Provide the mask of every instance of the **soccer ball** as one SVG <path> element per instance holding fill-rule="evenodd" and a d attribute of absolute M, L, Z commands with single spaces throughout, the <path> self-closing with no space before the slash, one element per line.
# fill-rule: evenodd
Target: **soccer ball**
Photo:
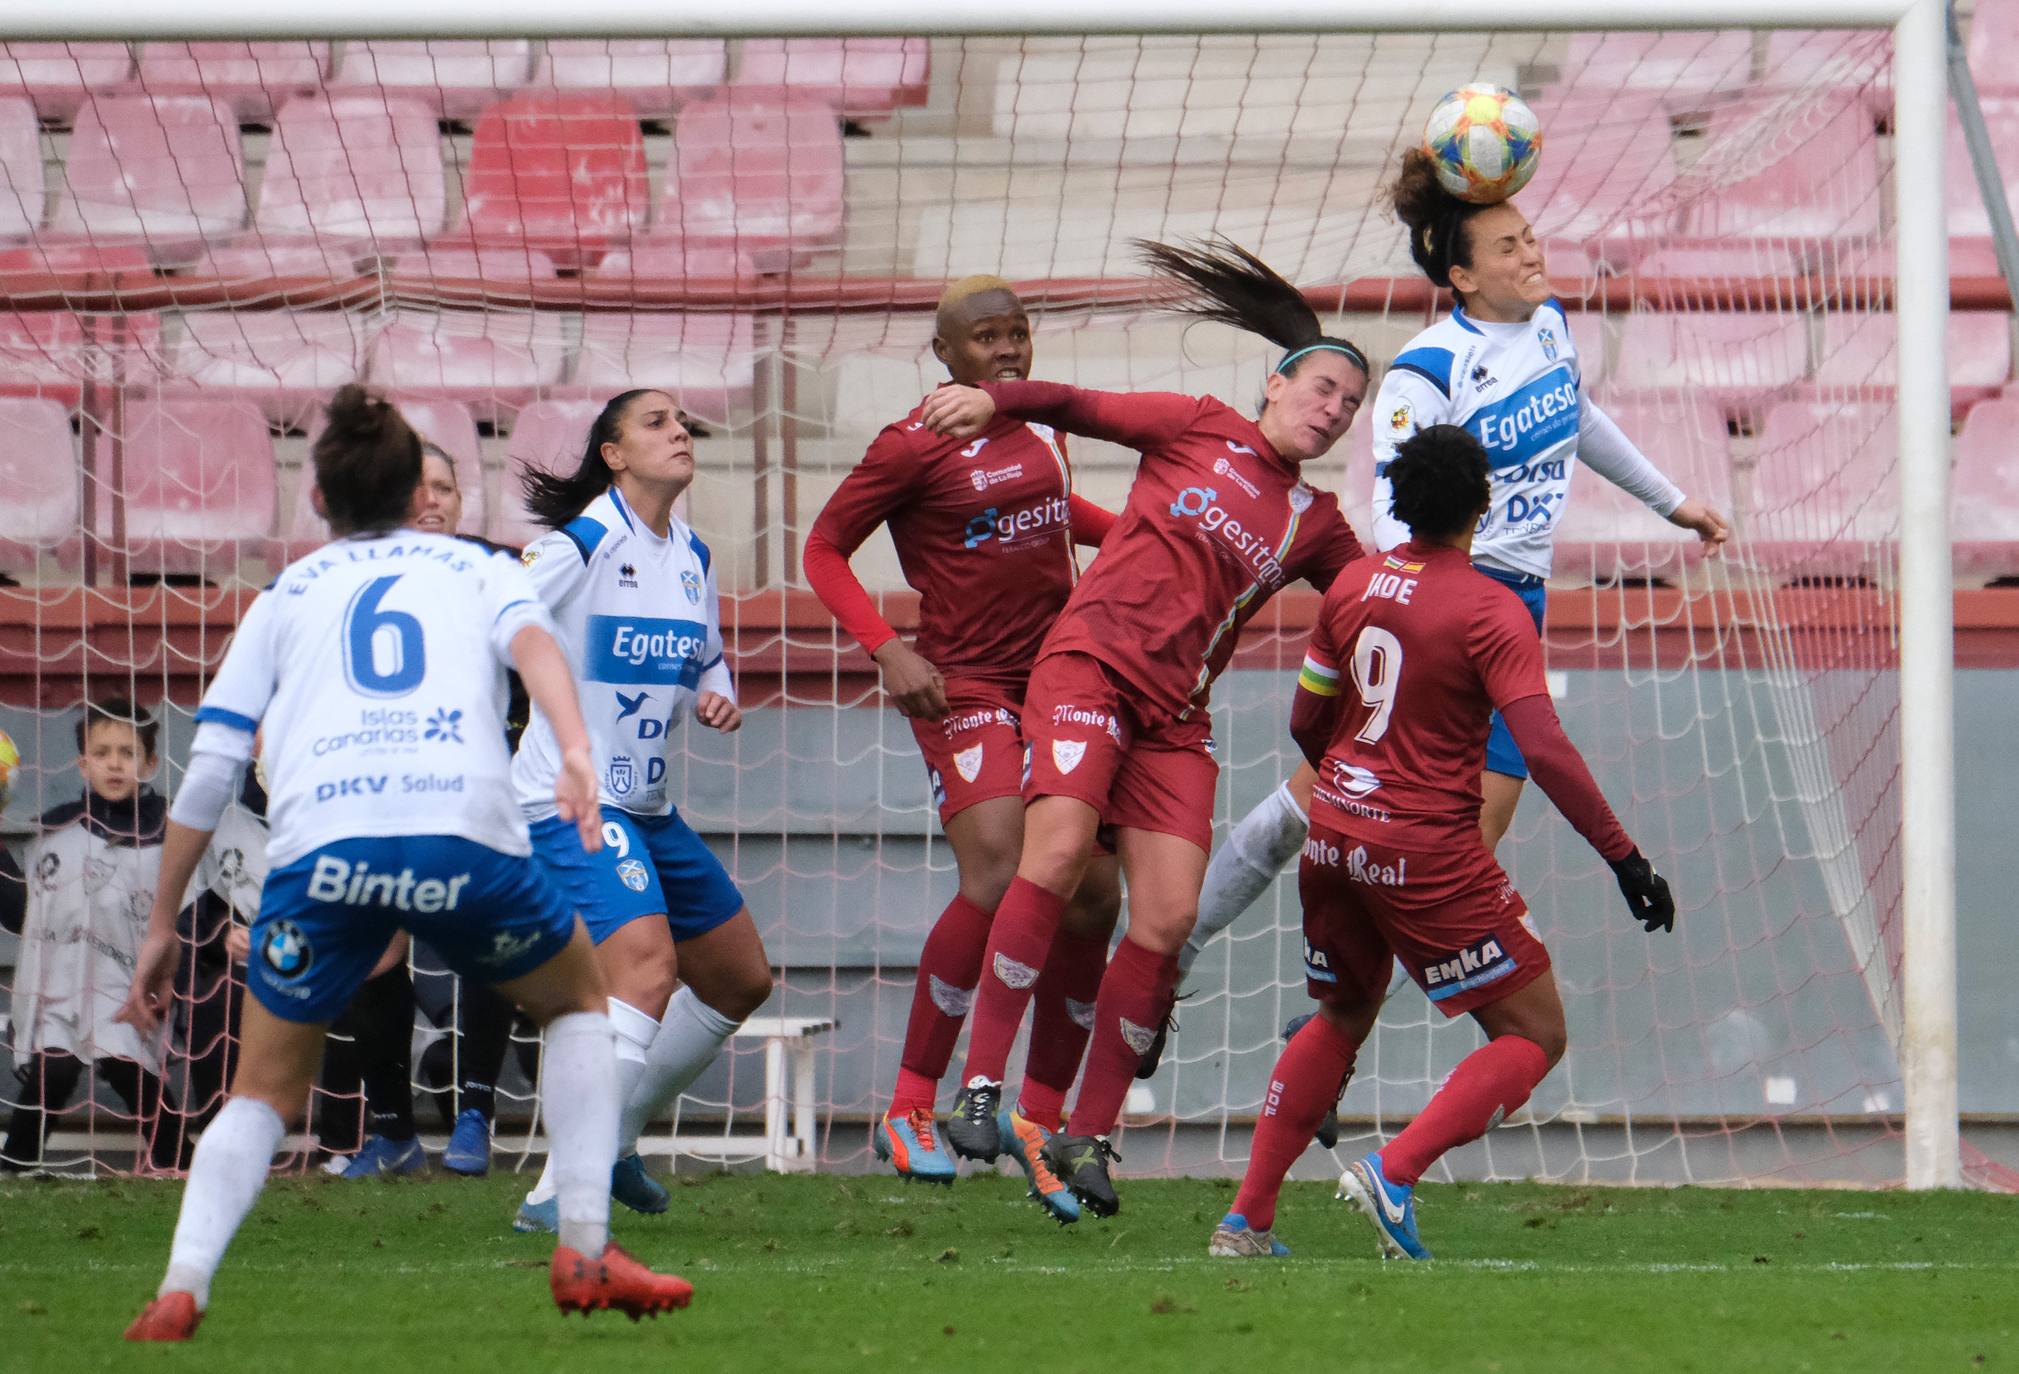
<path fill-rule="evenodd" d="M 4 809 L 9 796 L 12 775 L 20 761 L 18 749 L 12 739 L 4 730 L 0 730 L 0 809 Z"/>
<path fill-rule="evenodd" d="M 1505 200 L 1524 188 L 1536 170 L 1544 138 L 1535 112 L 1515 93 L 1499 86 L 1475 83 L 1446 94 L 1435 107 L 1425 129 L 1424 150 L 1431 158 L 1440 184 L 1453 196 L 1474 204 L 1492 204 Z"/>

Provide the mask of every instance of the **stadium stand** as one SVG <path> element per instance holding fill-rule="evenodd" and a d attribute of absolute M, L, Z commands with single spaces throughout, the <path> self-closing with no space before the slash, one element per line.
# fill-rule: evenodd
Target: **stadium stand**
<path fill-rule="evenodd" d="M 476 122 L 464 182 L 467 232 L 481 246 L 523 245 L 548 254 L 559 267 L 572 268 L 599 258 L 610 246 L 627 241 L 647 220 L 650 196 L 643 137 L 629 102 L 613 95 L 528 93 L 513 96 L 486 109 Z"/>
<path fill-rule="evenodd" d="M 196 258 L 206 242 L 228 238 L 245 226 L 247 200 L 237 119 L 223 103 L 201 96 L 93 95 L 81 106 L 72 135 L 50 234 L 103 246 L 128 241 L 144 244 L 157 265 L 178 265 Z"/>
<path fill-rule="evenodd" d="M 664 119 L 686 100 L 710 93 L 727 80 L 728 46 L 722 39 L 616 40 L 580 40 L 550 39 L 542 45 L 530 84 L 533 89 L 578 90 L 613 93 L 626 99 L 641 118 Z"/>
<path fill-rule="evenodd" d="M 834 38 L 750 39 L 742 44 L 735 80 L 738 87 L 777 88 L 790 95 L 821 101 L 848 117 L 884 115 L 899 107 L 924 104 L 930 72 L 930 44 L 923 38 L 840 37 Z"/>
<path fill-rule="evenodd" d="M 124 442 L 123 539 L 114 538 L 107 552 L 125 559 L 129 574 L 207 575 L 213 580 L 234 575 L 240 558 L 259 555 L 275 520 L 277 480 L 273 446 L 265 417 L 250 401 L 139 400 L 127 406 Z M 113 517 L 111 473 L 100 472 L 91 488 L 101 531 L 119 532 Z"/>
<path fill-rule="evenodd" d="M 135 68 L 130 47 L 123 42 L 0 42 L 0 94 L 18 92 L 28 96 L 40 118 L 69 123 L 89 95 L 113 92 L 125 83 Z"/>
<path fill-rule="evenodd" d="M 328 42 L 156 41 L 142 47 L 137 83 L 148 94 L 204 95 L 225 101 L 242 123 L 265 123 L 289 98 L 313 93 L 322 84 L 330 62 L 331 46 Z"/>
<path fill-rule="evenodd" d="M 32 577 L 42 554 L 73 551 L 77 537 L 79 489 L 75 439 L 67 409 L 54 400 L 36 398 L 0 397 L 0 571 L 15 577 Z"/>
<path fill-rule="evenodd" d="M 447 181 L 436 117 L 419 100 L 373 93 L 350 95 L 319 95 L 287 104 L 278 115 L 254 225 L 268 235 L 302 235 L 384 250 L 407 246 L 441 233 L 447 217 Z"/>
<path fill-rule="evenodd" d="M 525 84 L 530 75 L 533 45 L 528 39 L 507 40 L 357 41 L 343 43 L 329 84 L 333 93 L 383 93 L 409 96 L 424 103 L 446 120 L 467 120 L 504 93 Z"/>

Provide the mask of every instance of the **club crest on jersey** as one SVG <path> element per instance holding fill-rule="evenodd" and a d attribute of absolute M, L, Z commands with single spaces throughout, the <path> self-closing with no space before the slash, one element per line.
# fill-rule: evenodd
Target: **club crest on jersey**
<path fill-rule="evenodd" d="M 1291 511 L 1296 514 L 1300 514 L 1309 508 L 1315 499 L 1315 494 L 1312 488 L 1300 481 L 1290 492 L 1288 498 Z"/>
<path fill-rule="evenodd" d="M 607 770 L 608 785 L 613 796 L 621 797 L 629 795 L 635 786 L 636 780 L 635 769 L 631 758 L 619 756 L 612 759 Z"/>
<path fill-rule="evenodd" d="M 620 565 L 618 569 L 618 587 L 636 589 L 639 585 L 635 565 L 627 562 Z"/>
<path fill-rule="evenodd" d="M 303 930 L 294 922 L 283 919 L 271 923 L 261 946 L 261 957 L 267 968 L 282 979 L 295 980 L 305 976 L 313 965 L 315 956 L 312 944 Z"/>
<path fill-rule="evenodd" d="M 541 554 L 537 546 L 528 546 L 521 552 L 520 559 L 522 565 L 529 568 L 535 564 Z"/>
<path fill-rule="evenodd" d="M 1537 330 L 1536 339 L 1546 360 L 1554 361 L 1558 355 L 1558 348 L 1556 339 L 1552 329 L 1545 327 Z"/>
<path fill-rule="evenodd" d="M 1392 432 L 1399 435 L 1408 432 L 1412 425 L 1412 414 L 1410 408 L 1406 405 L 1400 405 L 1392 412 L 1389 421 L 1389 426 Z"/>
<path fill-rule="evenodd" d="M 689 569 L 681 571 L 680 580 L 682 588 L 691 604 L 700 604 L 703 587 L 700 575 Z"/>
<path fill-rule="evenodd" d="M 648 885 L 648 875 L 644 864 L 639 859 L 629 858 L 619 862 L 616 867 L 616 874 L 628 889 L 636 893 L 643 893 Z"/>
<path fill-rule="evenodd" d="M 1087 746 L 1087 741 L 1055 739 L 1050 746 L 1054 763 L 1060 773 L 1068 774 L 1075 770 L 1083 760 Z"/>
<path fill-rule="evenodd" d="M 977 744 L 971 748 L 957 752 L 953 759 L 956 770 L 964 781 L 972 783 L 979 774 L 984 754 L 984 745 Z"/>

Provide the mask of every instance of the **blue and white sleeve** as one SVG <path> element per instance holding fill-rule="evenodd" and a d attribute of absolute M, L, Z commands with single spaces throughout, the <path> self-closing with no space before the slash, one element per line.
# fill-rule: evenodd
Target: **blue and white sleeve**
<path fill-rule="evenodd" d="M 195 714 L 196 728 L 183 775 L 169 814 L 176 823 L 207 832 L 215 828 L 236 786 L 239 771 L 252 755 L 256 733 L 276 688 L 275 601 L 270 593 L 263 593 L 251 604 L 235 633 L 223 661 Z"/>
<path fill-rule="evenodd" d="M 484 589 L 486 612 L 490 622 L 490 644 L 500 663 L 511 667 L 510 644 L 519 631 L 534 626 L 555 634 L 554 622 L 528 571 L 508 555 L 500 554 L 493 557 L 485 568 Z"/>
<path fill-rule="evenodd" d="M 721 623 L 718 586 L 712 560 L 707 565 L 704 588 L 704 605 L 707 628 L 707 637 L 702 670 L 696 685 L 696 693 L 715 693 L 735 702 L 736 696 L 734 681 L 725 654 Z"/>
<path fill-rule="evenodd" d="M 1666 518 L 1686 500 L 1685 493 L 1651 463 L 1608 415 L 1590 398 L 1581 394 L 1578 458 L 1602 476 Z"/>
<path fill-rule="evenodd" d="M 1372 411 L 1374 467 L 1373 518 L 1373 547 L 1383 551 L 1409 540 L 1410 529 L 1392 515 L 1392 490 L 1386 473 L 1399 445 L 1423 427 L 1446 422 L 1451 408 L 1443 384 L 1418 368 L 1403 365 L 1412 355 L 1406 351 L 1384 378 Z"/>

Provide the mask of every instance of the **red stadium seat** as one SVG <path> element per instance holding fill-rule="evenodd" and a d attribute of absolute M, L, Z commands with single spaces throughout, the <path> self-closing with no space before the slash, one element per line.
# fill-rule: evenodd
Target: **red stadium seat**
<path fill-rule="evenodd" d="M 42 222 L 45 193 L 41 143 L 34 107 L 25 99 L 0 96 L 0 242 L 29 238 Z"/>
<path fill-rule="evenodd" d="M 1949 120 L 1945 167 L 1948 228 L 1953 247 L 1956 240 L 1988 240 L 1991 232 L 1989 214 L 1981 194 L 1960 124 L 1952 113 Z M 2019 180 L 2010 164 L 2013 149 L 2019 146 L 2019 100 L 1984 100 L 1982 108 L 1991 141 L 2005 179 L 2007 203 L 2019 217 Z"/>
<path fill-rule="evenodd" d="M 561 267 L 576 267 L 584 258 L 591 262 L 644 226 L 650 210 L 649 180 L 641 129 L 627 101 L 609 94 L 527 94 L 512 97 L 486 110 L 476 123 L 464 182 L 468 232 L 479 245 L 526 245 L 549 253 Z"/>
<path fill-rule="evenodd" d="M 106 96 L 88 99 L 78 114 L 51 232 L 97 244 L 143 242 L 155 262 L 173 266 L 196 258 L 206 242 L 228 238 L 244 226 L 247 204 L 237 120 L 223 104 L 203 97 Z"/>
<path fill-rule="evenodd" d="M 116 554 L 124 547 L 131 573 L 203 573 L 219 581 L 235 573 L 240 556 L 259 553 L 275 521 L 276 467 L 271 435 L 258 407 L 244 401 L 146 400 L 128 404 L 124 437 L 125 535 L 123 546 L 114 539 L 111 482 L 101 481 L 95 491 L 93 528 L 97 538 Z"/>
<path fill-rule="evenodd" d="M 535 401 L 519 412 L 506 445 L 506 465 L 499 501 L 492 513 L 486 535 L 494 541 L 521 548 L 548 531 L 534 522 L 525 510 L 519 474 L 528 466 L 551 472 L 570 472 L 580 460 L 592 424 L 608 397 L 595 399 Z"/>
<path fill-rule="evenodd" d="M 181 337 L 173 352 L 164 389 L 173 395 L 193 390 L 207 397 L 242 399 L 257 404 L 268 421 L 283 428 L 301 428 L 334 388 L 357 379 L 368 349 L 368 318 L 342 311 L 222 310 L 186 312 Z"/>
<path fill-rule="evenodd" d="M 0 570 L 13 575 L 32 574 L 41 553 L 74 553 L 79 533 L 79 480 L 75 438 L 67 408 L 49 399 L 0 398 Z"/>
<path fill-rule="evenodd" d="M 1597 311 L 1570 311 L 1568 316 L 1571 333 L 1577 349 L 1580 366 L 1580 379 L 1587 392 L 1597 393 L 1603 391 L 1610 375 L 1609 348 L 1605 316 Z"/>
<path fill-rule="evenodd" d="M 1710 177 L 1719 189 L 1689 204 L 1681 228 L 1682 239 L 1704 246 L 1774 247 L 1788 253 L 1796 266 L 1815 261 L 1819 253 L 1855 240 L 1860 247 L 1879 235 L 1883 177 L 1874 115 L 1866 104 L 1846 93 L 1824 101 L 1810 102 L 1801 120 L 1782 124 L 1762 118 L 1775 102 L 1764 98 L 1722 104 L 1711 116 L 1705 130 L 1707 145 L 1692 174 Z"/>
<path fill-rule="evenodd" d="M 702 420 L 726 425 L 734 411 L 749 407 L 754 371 L 753 328 L 748 315 L 666 314 L 586 315 L 580 349 L 567 389 L 605 398 L 621 390 L 644 386 L 663 388 L 678 399 L 683 410 Z"/>
<path fill-rule="evenodd" d="M 1891 312 L 1826 311 L 1818 364 L 1812 388 L 1815 399 L 1892 399 L 1895 389 L 1896 321 Z M 2011 374 L 2011 316 L 1990 312 L 1955 312 L 1948 315 L 1947 344 L 1952 406 L 1960 411 L 1999 392 Z"/>
<path fill-rule="evenodd" d="M 1574 464 L 1567 506 L 1555 529 L 1555 572 L 1641 578 L 1672 575 L 1697 542 L 1695 534 L 1672 525 L 1580 461 Z M 1730 441 L 1725 420 L 1716 405 L 1685 397 L 1604 402 L 1604 411 L 1660 470 L 1688 494 L 1729 513 L 1732 493 Z"/>
<path fill-rule="evenodd" d="M 373 347 L 366 374 L 372 382 L 416 399 L 461 401 L 469 404 L 479 421 L 495 422 L 530 401 L 536 392 L 559 383 L 567 358 L 560 320 L 554 316 L 472 311 L 405 311 L 380 334 Z"/>
<path fill-rule="evenodd" d="M 265 123 L 288 98 L 314 92 L 321 85 L 329 63 L 330 43 L 305 41 L 235 41 L 153 42 L 145 44 L 140 58 L 138 84 L 148 94 L 201 94 L 225 101 L 242 122 Z"/>
<path fill-rule="evenodd" d="M 1658 96 L 1669 109 L 1680 111 L 1706 108 L 1714 97 L 1742 90 L 1752 79 L 1752 34 L 1741 30 L 1693 32 L 1591 32 L 1571 34 L 1561 70 L 1569 83 L 1586 92 L 1620 88 Z"/>
<path fill-rule="evenodd" d="M 727 44 L 721 39 L 607 40 L 550 39 L 544 44 L 531 84 L 536 89 L 580 90 L 612 93 L 625 98 L 639 115 L 650 119 L 669 115 L 681 101 L 710 93 L 725 82 L 727 71 Z"/>
<path fill-rule="evenodd" d="M 1891 46 L 1885 34 L 1873 31 L 1772 29 L 1768 31 L 1762 88 L 1784 91 L 1831 87 L 1854 93 L 1872 110 L 1891 109 Z M 1979 0 L 1980 13 L 1986 0 Z"/>
<path fill-rule="evenodd" d="M 396 287 L 426 286 L 438 283 L 480 281 L 489 287 L 526 286 L 534 282 L 553 280 L 556 270 L 554 260 L 545 253 L 516 242 L 481 246 L 467 241 L 435 240 L 419 250 L 401 251 L 391 262 L 391 274 Z"/>
<path fill-rule="evenodd" d="M 1733 410 L 1746 411 L 1803 380 L 1808 370 L 1808 345 L 1805 321 L 1798 317 L 1769 313 L 1748 314 L 1636 312 L 1627 316 L 1621 327 L 1618 362 L 1609 385 L 1614 394 L 1639 391 L 1674 391 L 1713 400 Z"/>
<path fill-rule="evenodd" d="M 747 254 L 740 253 L 733 244 L 689 241 L 648 235 L 607 254 L 593 272 L 597 279 L 713 280 L 750 278 L 758 275 Z"/>
<path fill-rule="evenodd" d="M 187 270 L 191 276 L 236 279 L 268 277 L 342 278 L 357 274 L 363 252 L 361 246 L 347 246 L 344 240 L 261 234 L 255 231 L 225 244 L 212 247 Z"/>
<path fill-rule="evenodd" d="M 487 505 L 478 430 L 468 407 L 456 403 L 423 401 L 395 396 L 395 403 L 401 414 L 422 438 L 450 454 L 464 500 L 459 532 L 482 533 Z M 269 546 L 268 560 L 278 565 L 298 559 L 330 539 L 327 524 L 315 511 L 312 500 L 314 483 L 312 466 L 305 466 L 278 537 Z M 325 423 L 325 415 L 319 407 L 307 427 L 310 449 Z"/>
<path fill-rule="evenodd" d="M 149 312 L 83 316 L 61 309 L 0 313 L 0 395 L 46 397 L 73 409 L 81 403 L 85 382 L 147 386 L 155 381 L 163 365 L 161 315 Z M 0 251 L 0 290 L 47 274 L 101 274 L 108 279 L 133 272 L 152 278 L 145 251 L 137 246 L 99 248 L 89 244 L 40 243 Z"/>
<path fill-rule="evenodd" d="M 847 116 L 886 114 L 898 107 L 925 104 L 930 67 L 930 43 L 926 38 L 863 37 L 809 38 L 752 38 L 743 43 L 736 76 L 738 86 L 778 88 L 790 94 L 822 101 Z"/>
<path fill-rule="evenodd" d="M 416 99 L 447 120 L 466 120 L 494 101 L 499 93 L 523 87 L 530 73 L 532 50 L 530 40 L 355 41 L 343 43 L 330 84 L 333 93 L 351 94 L 377 92 Z"/>
<path fill-rule="evenodd" d="M 1897 538 L 1897 502 L 1891 496 L 1897 447 L 1897 418 L 1888 403 L 1785 402 L 1769 410 L 1756 443 L 1750 499 L 1738 513 L 1741 555 L 1782 579 L 1874 577 L 1887 561 L 1882 545 Z"/>
<path fill-rule="evenodd" d="M 264 233 L 315 237 L 388 249 L 410 246 L 443 230 L 446 217 L 446 182 L 438 126 L 432 114 L 417 101 L 371 94 L 294 101 L 280 110 L 255 223 Z"/>
<path fill-rule="evenodd" d="M 2019 3 L 2014 0 L 1975 0 L 1971 14 L 1967 48 L 1969 68 L 1981 95 L 2019 95 L 2019 71 L 2014 71 L 2013 58 L 2019 51 Z"/>
<path fill-rule="evenodd" d="M 69 122 L 89 96 L 123 86 L 133 71 L 132 52 L 125 42 L 0 42 L 0 95 L 24 94 L 32 100 L 40 118 Z"/>
<path fill-rule="evenodd" d="M 1669 115 L 1656 96 L 1636 91 L 1586 93 L 1574 91 L 1538 99 L 1534 106 L 1546 132 L 1546 149 L 1533 179 L 1515 199 L 1549 250 L 1572 244 L 1602 263 L 1624 270 L 1672 228 L 1672 215 L 1647 208 L 1659 203 L 1677 176 Z"/>
<path fill-rule="evenodd" d="M 1980 405 L 1970 413 L 1954 444 L 1951 536 L 1957 571 L 2003 577 L 2019 577 L 2019 447 L 2013 440 L 2019 433 L 2019 399 L 2002 399 Z"/>
<path fill-rule="evenodd" d="M 728 242 L 749 256 L 759 271 L 779 272 L 839 246 L 843 199 L 843 154 L 839 126 L 829 106 L 805 100 L 781 102 L 757 93 L 735 93 L 693 103 L 682 112 L 675 130 L 675 146 L 667 176 L 667 202 L 656 219 L 662 234 L 690 241 Z"/>

